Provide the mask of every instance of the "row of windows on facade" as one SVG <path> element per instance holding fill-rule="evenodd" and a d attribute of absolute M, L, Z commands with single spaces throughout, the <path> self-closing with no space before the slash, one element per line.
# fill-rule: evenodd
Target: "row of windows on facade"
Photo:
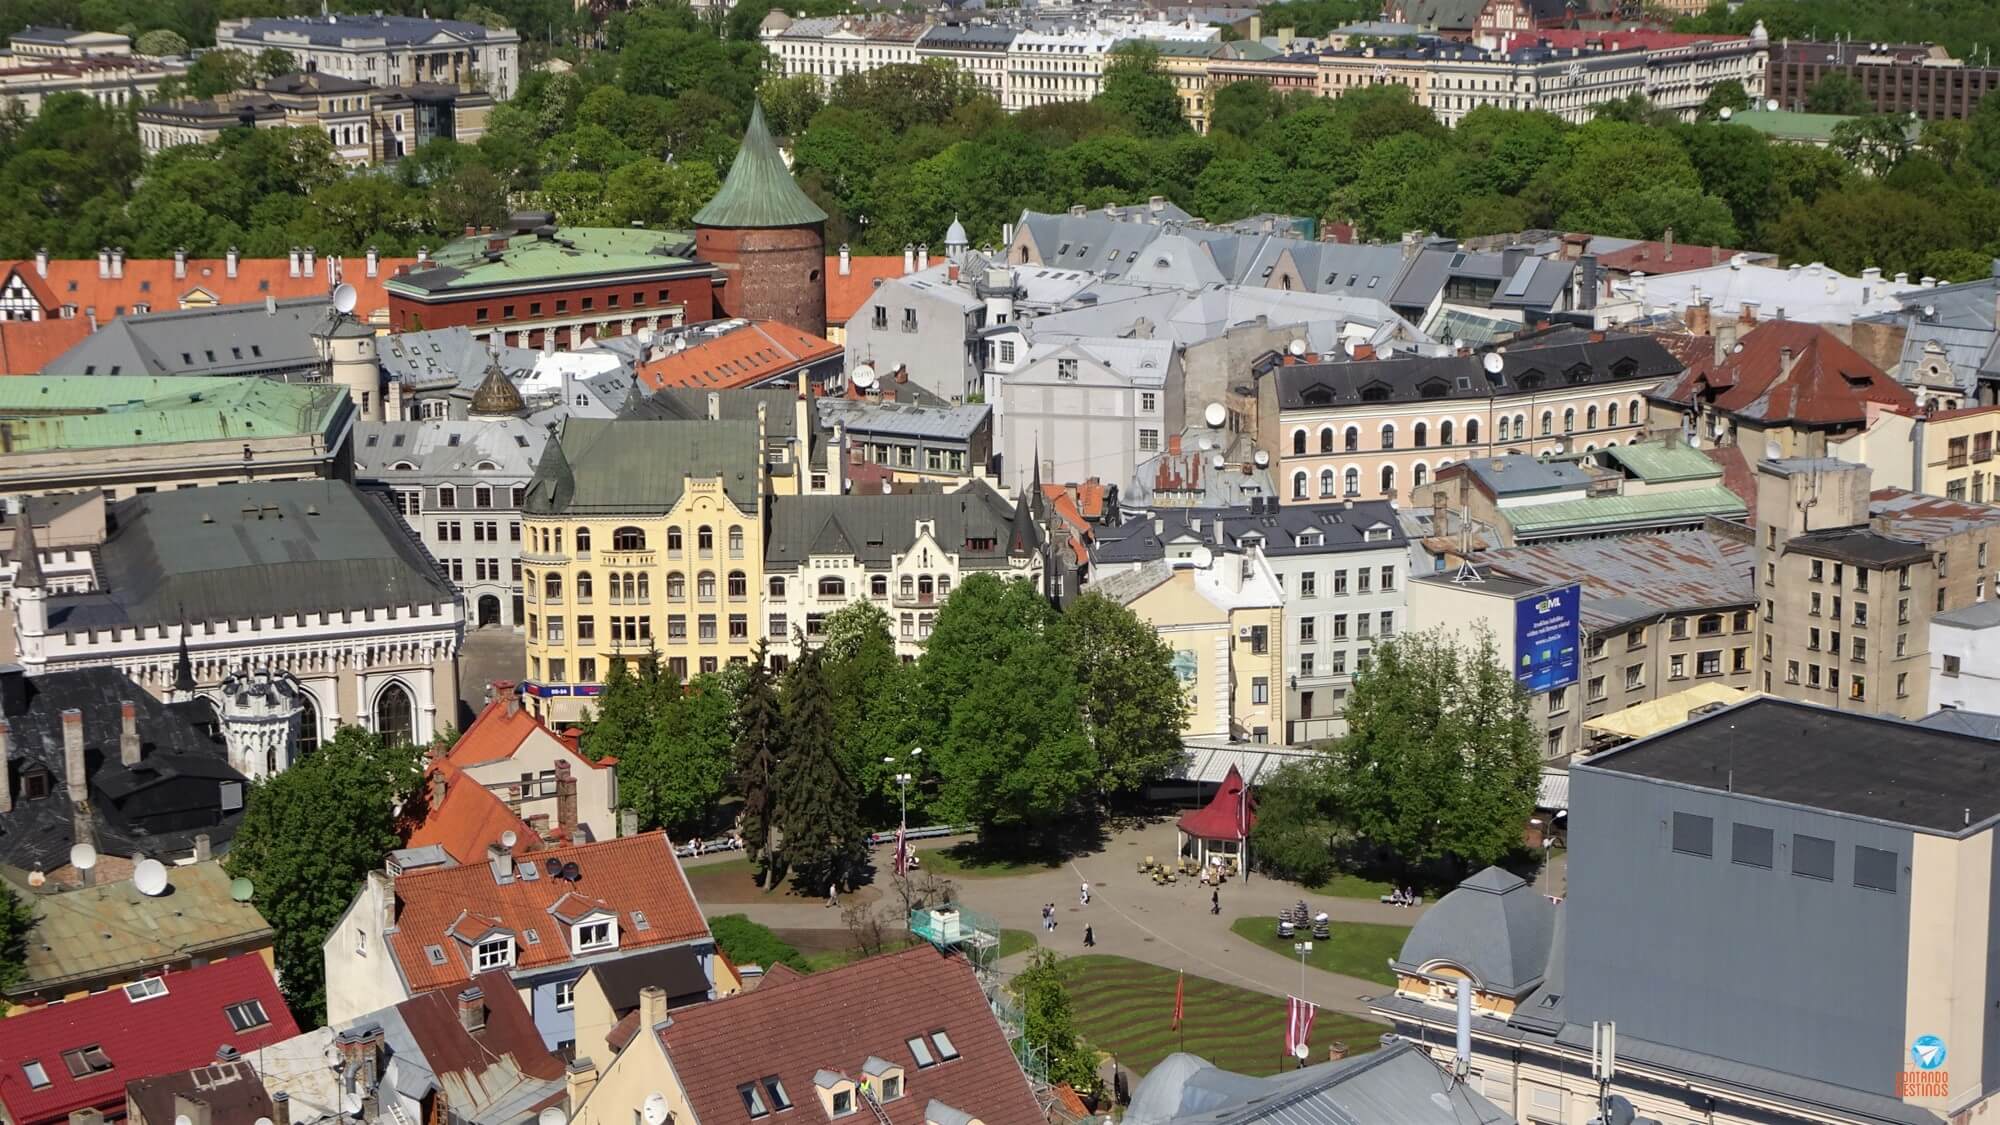
<path fill-rule="evenodd" d="M 1835 692 L 1840 692 L 1842 683 L 1841 671 L 1837 665 L 1803 664 L 1797 660 L 1787 660 L 1786 683 Z M 1850 701 L 1865 702 L 1868 698 L 1867 676 L 1852 673 L 1847 679 L 1847 697 Z M 1908 698 L 1908 673 L 1897 673 L 1895 679 L 1895 694 L 1898 699 Z M 1769 672 L 1765 673 L 1768 691 Z"/>
<path fill-rule="evenodd" d="M 1834 840 L 1793 832 L 1789 845 L 1789 869 L 1794 876 L 1831 883 L 1836 879 L 1836 845 Z M 1852 849 L 1851 881 L 1854 886 L 1893 894 L 1898 891 L 1899 858 L 1897 852 L 1855 844 Z M 1775 837 L 1772 828 L 1737 822 L 1731 825 L 1731 862 L 1741 866 L 1769 870 L 1775 868 Z M 1677 811 L 1672 816 L 1671 848 L 1674 853 L 1701 858 L 1714 857 L 1714 817 Z"/>
<path fill-rule="evenodd" d="M 612 572 L 606 576 L 610 604 L 649 604 L 651 599 L 651 577 L 649 572 Z M 948 598 L 952 587 L 951 575 L 904 575 L 898 582 L 899 599 L 923 601 Z M 846 598 L 847 580 L 838 576 L 823 576 L 809 587 L 821 598 Z M 542 575 L 542 602 L 559 605 L 565 598 L 561 574 L 548 572 Z M 591 571 L 578 572 L 573 581 L 575 597 L 579 604 L 588 604 L 595 598 L 595 580 Z M 747 598 L 748 575 L 741 571 L 730 571 L 726 577 L 727 596 L 731 601 Z M 665 577 L 666 599 L 677 602 L 686 598 L 686 575 L 674 571 Z M 696 576 L 696 598 L 713 601 L 716 596 L 716 574 L 704 570 Z M 869 596 L 880 599 L 889 597 L 889 577 L 878 574 L 869 577 Z M 770 598 L 781 599 L 787 597 L 788 582 L 784 576 L 770 576 L 767 585 Z M 1384 589 L 1393 585 L 1393 568 L 1384 567 Z M 1362 581 L 1362 592 L 1367 592 L 1367 581 Z M 1339 572 L 1344 585 L 1345 572 Z"/>
<path fill-rule="evenodd" d="M 1694 618 L 1693 631 L 1698 638 L 1723 635 L 1726 620 L 1732 632 L 1743 633 L 1751 631 L 1753 624 L 1749 610 L 1738 610 L 1727 618 L 1721 613 L 1704 614 Z M 1643 649 L 1647 643 L 1647 626 L 1639 626 L 1625 631 L 1625 652 Z M 1668 624 L 1669 640 L 1683 640 L 1689 636 L 1690 618 L 1684 616 L 1671 619 Z M 1607 650 L 1608 636 L 1603 633 L 1593 633 L 1588 640 L 1588 655 L 1592 660 L 1603 656 Z"/>
<path fill-rule="evenodd" d="M 1698 651 L 1695 655 L 1695 677 L 1710 677 L 1724 674 L 1724 649 Z M 1728 670 L 1732 674 L 1747 674 L 1750 670 L 1750 651 L 1748 647 L 1737 647 L 1729 650 Z M 1624 668 L 1624 691 L 1639 691 L 1645 688 L 1645 664 L 1630 664 Z M 1606 676 L 1597 674 L 1586 681 L 1586 702 L 1601 703 L 1607 699 Z M 1667 677 L 1671 682 L 1688 678 L 1686 654 L 1673 654 L 1668 657 Z M 1549 692 L 1549 713 L 1553 715 L 1567 712 L 1569 706 L 1567 689 L 1558 688 Z"/>
<path fill-rule="evenodd" d="M 876 442 L 856 443 L 850 449 L 850 464 L 871 463 L 884 466 L 911 469 L 916 467 L 917 446 Z M 925 470 L 935 472 L 964 472 L 968 463 L 965 450 L 932 448 L 925 448 Z M 1153 431 L 1157 447 L 1157 431 Z"/>
<path fill-rule="evenodd" d="M 648 535 L 642 527 L 622 526 L 612 532 L 611 550 L 619 552 L 640 552 L 648 549 Z M 531 541 L 534 551 L 559 554 L 565 550 L 565 529 L 560 527 L 537 527 L 532 530 Z M 696 550 L 703 555 L 712 554 L 715 548 L 715 528 L 703 524 L 695 530 Z M 742 557 L 745 549 L 745 532 L 743 527 L 732 525 L 726 531 L 728 550 L 732 557 Z M 588 556 L 593 548 L 592 532 L 588 527 L 577 527 L 573 539 L 576 556 Z M 684 551 L 684 533 L 680 527 L 670 527 L 665 532 L 666 549 L 670 556 Z"/>
<path fill-rule="evenodd" d="M 1397 568 L 1391 564 L 1377 568 L 1359 567 L 1353 573 L 1355 594 L 1368 594 L 1376 592 L 1390 593 L 1396 590 Z M 1309 570 L 1300 573 L 1298 595 L 1302 600 L 1319 597 L 1319 574 Z M 1329 596 L 1347 596 L 1349 592 L 1349 572 L 1346 568 L 1329 571 Z M 1281 590 L 1286 588 L 1287 576 L 1281 573 L 1276 576 Z"/>
<path fill-rule="evenodd" d="M 1319 639 L 1318 618 L 1307 615 L 1299 620 L 1298 639 L 1301 644 L 1315 644 Z M 1349 614 L 1342 613 L 1329 615 L 1329 639 L 1336 641 L 1346 640 L 1349 636 Z M 1394 611 L 1384 610 L 1373 616 L 1377 636 L 1386 638 L 1394 635 Z M 1354 614 L 1355 631 L 1354 636 L 1359 639 L 1369 639 L 1371 635 L 1371 615 L 1364 613 Z"/>
<path fill-rule="evenodd" d="M 434 543 L 463 542 L 464 525 L 459 520 L 439 520 L 434 523 Z M 474 542 L 500 542 L 499 522 L 492 520 L 471 521 Z M 508 541 L 521 542 L 521 525 L 519 521 L 509 521 Z"/>
<path fill-rule="evenodd" d="M 570 683 L 568 659 L 560 657 L 550 657 L 545 661 L 539 656 L 529 655 L 529 680 L 554 684 Z M 577 660 L 575 683 L 582 684 L 600 683 L 598 657 L 584 657 Z M 668 675 L 675 681 L 684 682 L 689 678 L 690 665 L 688 657 L 669 656 L 664 658 Z M 696 665 L 700 674 L 712 674 L 718 672 L 722 662 L 717 656 L 701 656 Z M 782 672 L 788 663 L 782 654 L 771 654 L 769 666 L 773 672 Z M 727 658 L 729 664 L 747 664 L 747 658 L 741 655 L 732 655 Z M 622 658 L 612 657 L 611 662 L 624 663 Z"/>
<path fill-rule="evenodd" d="M 1333 426 L 1323 426 L 1318 430 L 1317 451 L 1322 454 L 1360 451 L 1360 427 L 1348 426 L 1339 434 L 1340 448 L 1336 449 L 1336 432 Z M 1527 417 L 1522 414 L 1498 417 L 1495 424 L 1498 441 L 1526 439 Z M 1398 427 L 1395 422 L 1384 422 L 1379 429 L 1379 450 L 1396 449 Z M 1412 448 L 1430 447 L 1431 431 L 1428 422 L 1420 421 L 1411 426 Z M 1310 434 L 1307 428 L 1295 428 L 1292 437 L 1292 455 L 1308 455 Z M 1436 425 L 1437 446 L 1454 446 L 1454 421 L 1442 420 Z M 1463 427 L 1463 445 L 1477 445 L 1480 441 L 1480 427 L 1478 418 L 1467 418 Z M 1599 430 L 1599 407 L 1593 404 L 1583 409 L 1584 433 Z M 1563 410 L 1561 432 L 1566 435 L 1577 432 L 1578 412 L 1574 407 Z M 1611 403 L 1605 409 L 1603 429 L 1621 428 L 1619 403 Z M 1554 436 L 1556 416 L 1551 409 L 1540 414 L 1540 436 Z M 1641 400 L 1632 399 L 1623 425 L 1642 424 Z"/>
<path fill-rule="evenodd" d="M 399 489 L 392 493 L 393 501 L 399 513 L 406 516 L 419 515 L 422 511 L 422 489 Z M 436 509 L 460 509 L 460 489 L 451 485 L 441 485 L 436 490 Z M 487 485 L 478 485 L 470 489 L 473 509 L 494 509 L 495 489 Z M 525 501 L 526 485 L 513 485 L 509 491 L 509 507 L 519 509 Z M 400 470 L 414 470 L 416 465 L 398 462 L 393 468 Z M 481 464 L 482 469 L 494 468 L 490 462 Z"/>
<path fill-rule="evenodd" d="M 492 306 L 475 306 L 475 323 L 488 323 L 492 321 Z M 499 319 L 504 322 L 517 319 L 517 304 L 501 304 Z M 648 302 L 644 291 L 636 290 L 631 292 L 630 306 L 636 308 L 646 307 Z M 621 295 L 616 293 L 605 294 L 604 306 L 607 310 L 621 308 Z M 590 312 L 596 309 L 596 297 L 583 295 L 579 300 L 579 311 Z M 569 312 L 569 298 L 558 298 L 553 300 L 553 314 L 560 315 Z M 676 304 L 668 288 L 659 288 L 654 304 Z M 533 318 L 543 316 L 543 301 L 527 302 L 527 316 Z"/>

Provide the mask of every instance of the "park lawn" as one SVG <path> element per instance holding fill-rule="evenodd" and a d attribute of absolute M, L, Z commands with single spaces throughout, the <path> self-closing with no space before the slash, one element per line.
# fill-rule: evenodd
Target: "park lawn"
<path fill-rule="evenodd" d="M 1307 957 L 1307 964 L 1317 968 L 1391 986 L 1397 982 L 1388 967 L 1388 960 L 1397 956 L 1410 931 L 1408 926 L 1333 921 L 1330 940 L 1314 940 L 1308 931 L 1296 939 L 1280 939 L 1276 932 L 1276 920 L 1272 915 L 1261 914 L 1237 918 L 1231 925 L 1232 932 L 1296 963 L 1298 955 L 1293 948 L 1294 940 L 1313 940 L 1314 948 Z"/>
<path fill-rule="evenodd" d="M 1021 856 L 1007 855 L 981 849 L 972 841 L 945 848 L 922 850 L 921 855 L 921 869 L 944 876 L 968 878 L 1004 877 L 1055 869 L 1061 866 L 1063 860 L 1053 857 Z"/>
<path fill-rule="evenodd" d="M 1003 958 L 1038 947 L 1038 940 L 1032 932 L 1015 929 L 1001 929 L 996 959 Z"/>
<path fill-rule="evenodd" d="M 1185 976 L 1185 1034 L 1171 1028 L 1177 972 L 1123 957 L 1092 954 L 1063 960 L 1077 1030 L 1094 1048 L 1115 1055 L 1118 1062 L 1143 1075 L 1173 1051 L 1186 1050 L 1222 1068 L 1250 1075 L 1268 1075 L 1296 1064 L 1282 1057 L 1285 1032 L 1286 1000 L 1193 975 Z M 1336 1041 L 1346 1042 L 1350 1055 L 1375 1050 L 1386 1025 L 1324 1009 L 1317 1014 L 1311 1041 L 1313 1063 L 1328 1060 L 1327 1046 Z"/>
<path fill-rule="evenodd" d="M 1379 901 L 1380 897 L 1391 893 L 1394 889 L 1389 882 L 1369 879 L 1343 872 L 1336 874 L 1322 884 L 1311 888 L 1313 893 L 1345 898 L 1372 901 Z"/>

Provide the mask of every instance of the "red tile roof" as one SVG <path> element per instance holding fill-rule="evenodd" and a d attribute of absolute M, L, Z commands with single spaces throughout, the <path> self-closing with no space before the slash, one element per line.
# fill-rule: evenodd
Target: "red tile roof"
<path fill-rule="evenodd" d="M 1053 509 L 1070 529 L 1070 545 L 1073 556 L 1081 562 L 1089 559 L 1089 545 L 1094 539 L 1094 529 L 1090 521 L 1102 516 L 1105 493 L 1101 480 L 1092 478 L 1080 485 L 1043 484 L 1043 493 Z"/>
<path fill-rule="evenodd" d="M 1664 242 L 1648 241 L 1597 256 L 1601 269 L 1622 273 L 1642 272 L 1650 276 L 1662 275 L 1709 268 L 1725 264 L 1739 251 L 1721 246 L 1676 244 L 1670 246 Z"/>
<path fill-rule="evenodd" d="M 871 256 L 851 256 L 847 275 L 840 274 L 838 256 L 828 256 L 824 274 L 827 284 L 826 310 L 828 323 L 844 325 L 868 300 L 881 281 L 905 275 L 901 255 Z"/>
<path fill-rule="evenodd" d="M 473 976 L 472 947 L 453 933 L 475 939 L 486 920 L 515 936 L 517 970 L 564 964 L 572 959 L 567 926 L 551 916 L 550 906 L 572 894 L 608 903 L 617 913 L 620 950 L 705 939 L 709 931 L 671 845 L 663 831 L 592 843 L 548 848 L 521 859 L 536 866 L 536 878 L 497 883 L 487 862 L 406 872 L 395 879 L 398 931 L 389 940 L 410 990 L 416 992 L 461 985 Z M 548 861 L 576 864 L 581 877 L 573 884 L 545 873 Z M 648 928 L 638 929 L 633 912 L 644 914 Z M 428 951 L 434 946 L 444 962 L 437 965 Z"/>
<path fill-rule="evenodd" d="M 732 389 L 751 386 L 795 371 L 800 367 L 841 353 L 839 345 L 776 321 L 761 320 L 639 367 L 638 374 L 650 391 L 671 387 L 693 387 L 707 389 Z"/>
<path fill-rule="evenodd" d="M 887 1125 L 924 1125 L 926 1105 L 934 1099 L 992 1125 L 1045 1125 L 1041 1111 L 970 966 L 959 956 L 943 954 L 926 945 L 803 977 L 781 978 L 774 972 L 754 991 L 673 1012 L 672 1020 L 657 1031 L 695 1117 L 704 1125 L 748 1125 L 749 1117 L 736 1087 L 775 1073 L 793 1102 L 817 1120 L 815 1074 L 824 1069 L 861 1081 L 863 1063 L 872 1055 L 904 1068 L 904 1094 L 880 1106 Z M 908 1041 L 944 1031 L 959 1057 L 920 1068 Z"/>
<path fill-rule="evenodd" d="M 500 841 L 504 833 L 511 831 L 517 837 L 513 853 L 520 857 L 539 848 L 540 836 L 496 794 L 447 759 L 432 763 L 421 795 L 424 800 L 405 836 L 405 846 L 414 848 L 438 845 L 459 864 L 484 863 L 487 845 Z M 444 777 L 445 795 L 442 803 L 432 808 L 428 801 L 438 775 Z"/>
<path fill-rule="evenodd" d="M 89 322 L 80 316 L 73 319 L 54 318 L 37 321 L 0 321 L 0 375 L 27 375 L 39 373 L 44 367 L 83 340 L 90 332 Z"/>
<path fill-rule="evenodd" d="M 514 687 L 510 684 L 496 685 L 496 697 L 489 702 L 446 754 L 445 760 L 461 768 L 507 760 L 513 756 L 527 739 L 537 731 L 548 733 L 572 753 L 576 764 L 596 769 L 606 768 L 615 763 L 615 758 L 593 761 L 577 753 L 574 741 L 549 729 L 526 708 L 515 704 L 509 709 Z"/>
<path fill-rule="evenodd" d="M 565 1061 L 550 1052 L 516 986 L 505 972 L 493 971 L 477 975 L 470 983 L 481 989 L 486 1021 L 480 1031 L 468 1032 L 459 1016 L 457 992 L 433 991 L 402 1002 L 395 1007 L 428 1066 L 443 1087 L 453 1117 L 471 1119 L 528 1086 L 559 1082 L 566 1075 Z M 563 1092 L 560 1086 L 542 1092 L 544 1098 Z"/>
<path fill-rule="evenodd" d="M 1718 410 L 1761 424 L 1837 425 L 1862 423 L 1868 418 L 1868 402 L 1899 409 L 1915 407 L 1913 394 L 1820 325 L 1786 321 L 1765 323 L 1743 337 L 1719 364 L 1712 355 L 1697 359 L 1680 378 L 1667 385 L 1659 396 L 1684 405 L 1710 399 Z"/>
<path fill-rule="evenodd" d="M 213 1062 L 219 1047 L 230 1045 L 245 1053 L 297 1036 L 300 1031 L 262 957 L 244 955 L 165 975 L 166 994 L 134 1003 L 121 988 L 0 1019 L 0 1058 L 6 1065 L 0 1080 L 0 1102 L 15 1125 L 65 1121 L 70 1111 L 91 1107 L 123 1110 L 126 1082 Z M 62 1052 L 93 1046 L 100 1048 L 111 1068 L 74 1079 Z M 260 1004 L 269 1022 L 240 1033 L 235 1030 L 225 1009 L 252 999 Z M 32 1090 L 21 1067 L 38 1061 L 50 1085 Z"/>

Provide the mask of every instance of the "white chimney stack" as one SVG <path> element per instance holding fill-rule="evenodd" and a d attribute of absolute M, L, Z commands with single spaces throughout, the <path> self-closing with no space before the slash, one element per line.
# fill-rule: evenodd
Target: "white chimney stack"
<path fill-rule="evenodd" d="M 849 276 L 851 271 L 851 253 L 849 245 L 843 241 L 839 248 L 839 260 L 838 271 L 840 276 Z"/>
<path fill-rule="evenodd" d="M 371 245 L 366 252 L 366 276 L 370 278 L 376 277 L 379 269 L 379 249 Z"/>
<path fill-rule="evenodd" d="M 288 253 L 288 276 L 294 278 L 300 277 L 301 254 L 300 247 L 291 247 Z"/>
<path fill-rule="evenodd" d="M 46 247 L 42 247 L 37 250 L 35 257 L 36 268 L 38 275 L 43 278 L 47 277 L 49 257 L 49 252 Z"/>
<path fill-rule="evenodd" d="M 915 271 L 915 246 L 907 243 L 903 249 L 903 271 L 906 275 Z"/>
<path fill-rule="evenodd" d="M 917 269 L 920 271 L 927 270 L 929 265 L 928 243 L 919 245 L 916 252 L 917 256 Z"/>
<path fill-rule="evenodd" d="M 125 254 L 123 246 L 113 248 L 111 257 L 112 277 L 116 279 L 122 279 Z"/>
<path fill-rule="evenodd" d="M 227 249 L 225 257 L 226 277 L 234 280 L 238 275 L 238 271 L 240 256 L 237 247 L 232 245 Z"/>
<path fill-rule="evenodd" d="M 98 275 L 100 279 L 107 279 L 111 278 L 110 255 L 109 247 L 100 247 L 98 258 Z"/>
<path fill-rule="evenodd" d="M 177 247 L 174 252 L 174 276 L 177 280 L 186 278 L 187 260 L 187 252 L 185 247 Z"/>

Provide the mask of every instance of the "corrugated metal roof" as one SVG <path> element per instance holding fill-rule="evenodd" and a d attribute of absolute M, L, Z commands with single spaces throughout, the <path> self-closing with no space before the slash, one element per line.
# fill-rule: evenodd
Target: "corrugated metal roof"
<path fill-rule="evenodd" d="M 1667 483 L 1699 479 L 1722 478 L 1723 470 L 1704 453 L 1678 440 L 1664 442 L 1646 442 L 1612 447 L 1599 451 L 1599 456 L 1617 462 L 1640 479 L 1652 483 Z"/>
<path fill-rule="evenodd" d="M 1532 580 L 1559 575 L 1582 586 L 1581 619 L 1588 628 L 1602 629 L 1665 613 L 1683 613 L 1709 609 L 1750 606 L 1754 601 L 1752 547 L 1740 540 L 1698 529 L 1663 534 L 1610 537 L 1494 549 L 1480 555 L 1480 564 L 1491 573 Z"/>
<path fill-rule="evenodd" d="M 1734 494 L 1720 484 L 1681 491 L 1580 499 L 1512 509 L 1506 513 L 1516 535 L 1550 533 L 1558 530 L 1596 528 L 1714 516 L 1724 518 L 1742 518 L 1747 506 Z"/>
<path fill-rule="evenodd" d="M 130 881 L 95 885 L 59 894 L 23 896 L 36 913 L 36 924 L 25 947 L 25 976 L 20 989 L 33 990 L 122 971 L 135 973 L 148 966 L 173 965 L 220 948 L 269 941 L 274 931 L 252 903 L 234 901 L 230 891 L 232 880 L 217 860 L 172 868 L 172 896 L 142 896 Z"/>

